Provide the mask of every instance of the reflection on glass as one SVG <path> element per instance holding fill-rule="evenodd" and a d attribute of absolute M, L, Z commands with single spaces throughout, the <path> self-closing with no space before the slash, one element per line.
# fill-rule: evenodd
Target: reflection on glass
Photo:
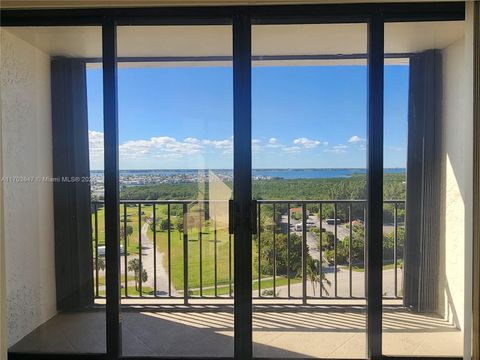
<path fill-rule="evenodd" d="M 258 203 L 258 235 L 253 236 L 253 277 L 252 282 L 254 301 L 253 325 L 254 357 L 269 357 L 365 358 L 365 267 L 364 258 L 365 242 L 366 104 L 366 24 L 330 24 L 326 25 L 259 25 L 252 28 L 253 64 L 252 78 L 253 136 L 253 194 Z"/>
<path fill-rule="evenodd" d="M 461 120 L 463 109 L 458 99 L 461 94 L 462 64 L 464 56 L 464 22 L 441 22 L 389 23 L 385 25 L 385 165 L 403 170 L 394 177 L 385 177 L 384 198 L 392 200 L 384 205 L 383 336 L 383 353 L 387 355 L 417 357 L 430 356 L 464 356 L 463 341 L 466 331 L 464 306 L 466 253 L 466 226 L 465 182 L 469 175 L 471 164 L 464 161 L 472 153 L 463 139 L 470 137 L 471 129 Z"/>

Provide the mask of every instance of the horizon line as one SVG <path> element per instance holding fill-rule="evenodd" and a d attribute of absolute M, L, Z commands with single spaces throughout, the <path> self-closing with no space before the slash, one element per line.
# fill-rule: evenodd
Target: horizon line
<path fill-rule="evenodd" d="M 119 169 L 119 171 L 179 171 L 183 171 L 188 170 L 186 171 L 205 170 L 225 170 L 232 171 L 234 170 L 231 168 L 174 168 L 141 168 L 137 169 Z M 281 168 L 275 167 L 277 168 L 252 168 L 252 170 L 367 170 L 367 168 L 345 167 L 341 167 L 337 168 L 333 167 L 317 168 L 307 168 L 309 167 L 301 168 L 292 168 L 294 167 Z M 385 167 L 384 170 L 406 170 L 406 167 Z M 104 171 L 104 169 L 90 169 L 90 171 Z"/>

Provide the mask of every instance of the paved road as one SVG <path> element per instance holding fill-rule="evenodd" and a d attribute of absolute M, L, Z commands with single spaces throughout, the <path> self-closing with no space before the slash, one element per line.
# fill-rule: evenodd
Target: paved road
<path fill-rule="evenodd" d="M 168 295 L 168 278 L 167 265 L 164 260 L 164 253 L 154 248 L 153 241 L 148 236 L 148 231 L 149 223 L 145 223 L 142 227 L 142 266 L 147 271 L 148 279 L 144 284 L 154 289 L 154 251 L 156 251 L 156 287 L 158 295 Z M 172 295 L 177 294 L 172 283 Z"/>
<path fill-rule="evenodd" d="M 155 276 L 154 275 L 154 250 L 156 253 L 156 264 L 157 262 L 156 271 L 157 269 L 156 275 L 157 295 L 163 296 L 168 294 L 168 278 L 167 265 L 164 260 L 164 256 L 165 254 L 157 249 L 155 250 L 153 242 L 148 236 L 148 231 L 149 223 L 144 223 L 141 230 L 142 244 L 142 266 L 147 272 L 148 277 L 146 282 L 142 283 L 142 286 L 154 289 Z M 122 286 L 124 283 L 124 254 L 121 257 L 121 274 Z M 172 283 L 171 290 L 172 295 L 176 295 L 177 293 Z M 138 256 L 128 255 L 127 262 L 134 258 L 138 258 Z M 134 281 L 129 281 L 129 286 L 134 286 Z M 128 275 L 133 275 L 133 273 Z"/>
<path fill-rule="evenodd" d="M 350 275 L 348 269 L 337 269 L 337 297 L 350 297 L 350 285 L 349 277 Z M 358 271 L 352 271 L 352 297 L 364 297 L 365 293 L 365 273 Z M 394 275 L 395 273 L 393 269 L 383 270 L 383 284 L 382 293 L 387 296 L 394 296 Z M 330 285 L 325 284 L 325 287 L 329 294 L 323 293 L 324 296 L 335 296 L 335 277 L 333 267 L 324 268 L 325 276 L 330 281 Z M 307 296 L 319 296 L 319 284 L 315 282 L 315 291 L 311 282 L 307 280 Z M 302 283 L 291 284 L 291 296 L 298 297 L 302 296 Z M 398 295 L 401 295 L 400 290 L 402 287 L 402 270 L 399 268 L 397 272 L 398 276 L 398 282 L 397 287 Z M 276 289 L 279 296 L 286 296 L 288 293 L 288 286 L 281 286 Z"/>

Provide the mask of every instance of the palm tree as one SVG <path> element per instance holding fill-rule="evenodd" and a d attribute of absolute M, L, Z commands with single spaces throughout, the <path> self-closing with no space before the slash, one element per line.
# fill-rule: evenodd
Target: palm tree
<path fill-rule="evenodd" d="M 319 260 L 314 259 L 308 254 L 307 261 L 307 276 L 312 284 L 313 293 L 315 297 L 315 290 L 317 281 L 322 288 L 323 291 L 328 295 L 330 294 L 326 288 L 325 283 L 330 287 L 331 283 L 326 277 L 323 271 L 320 277 L 320 264 Z"/>
<path fill-rule="evenodd" d="M 95 270 L 105 270 L 105 259 L 100 257 L 99 258 L 97 254 L 97 259 L 94 259 L 93 263 L 94 265 Z"/>
<path fill-rule="evenodd" d="M 129 240 L 131 236 L 133 233 L 133 228 L 131 225 L 127 225 L 126 227 L 127 245 L 128 247 L 129 245 Z M 122 242 L 124 239 L 125 232 L 125 228 L 122 223 L 120 230 L 120 238 Z"/>
<path fill-rule="evenodd" d="M 148 280 L 148 275 L 146 270 L 142 268 L 140 272 L 140 264 L 139 259 L 131 259 L 128 263 L 128 271 L 133 272 L 134 272 L 135 284 L 135 288 L 138 292 L 139 288 L 139 284 L 141 280 L 142 284 Z M 141 277 L 140 275 L 141 272 Z"/>
<path fill-rule="evenodd" d="M 179 233 L 180 241 L 182 240 L 182 237 L 184 229 L 184 224 L 183 219 L 180 219 L 179 221 L 178 219 L 175 225 L 176 229 Z"/>

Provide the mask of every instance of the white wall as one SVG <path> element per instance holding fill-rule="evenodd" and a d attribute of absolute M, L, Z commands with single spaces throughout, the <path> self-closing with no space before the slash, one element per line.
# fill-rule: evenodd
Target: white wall
<path fill-rule="evenodd" d="M 4 226 L 5 236 L 8 346 L 12 345 L 28 333 L 56 314 L 54 252 L 53 201 L 53 188 L 50 182 L 4 182 L 3 188 Z M 29 176 L 52 177 L 52 151 L 50 81 L 50 57 L 7 31 L 1 30 L 1 111 L 3 176 Z"/>
<path fill-rule="evenodd" d="M 472 99 L 471 95 L 473 90 L 471 79 L 472 74 L 471 59 L 471 43 L 462 38 L 443 50 L 443 90 L 442 119 L 443 123 L 442 152 L 443 172 L 442 177 L 443 197 L 442 201 L 441 218 L 442 225 L 441 236 L 443 244 L 441 272 L 440 303 L 444 310 L 444 315 L 463 331 L 465 340 L 464 344 L 467 358 L 469 351 L 471 303 L 468 299 L 471 294 L 469 281 L 471 274 L 472 217 L 473 175 L 473 132 Z"/>
<path fill-rule="evenodd" d="M 443 50 L 443 92 L 442 115 L 443 127 L 442 136 L 442 200 L 441 227 L 442 251 L 440 274 L 441 278 L 440 297 L 441 304 L 444 309 L 444 315 L 455 323 L 459 328 L 463 328 L 463 313 L 464 271 L 465 215 L 464 183 L 465 173 L 465 148 L 464 143 L 466 124 L 462 121 L 464 110 L 462 89 L 464 74 L 463 64 L 464 56 L 464 39 L 462 38 Z"/>
<path fill-rule="evenodd" d="M 6 319 L 7 310 L 6 307 L 6 278 L 5 269 L 6 271 L 5 263 L 6 259 L 5 252 L 4 229 L 3 214 L 3 206 L 0 206 L 0 359 L 5 359 L 7 356 L 7 342 Z M 3 202 L 3 188 L 0 184 L 0 204 L 4 203 Z M 0 155 L 0 179 L 3 175 L 2 167 L 2 159 Z M 2 129 L 0 125 L 0 149 L 2 148 Z M 0 101 L 0 114 L 1 114 L 2 105 Z M 1 101 L 1 91 L 0 89 L 0 99 Z M 0 119 L 0 124 L 1 126 L 1 117 Z"/>

